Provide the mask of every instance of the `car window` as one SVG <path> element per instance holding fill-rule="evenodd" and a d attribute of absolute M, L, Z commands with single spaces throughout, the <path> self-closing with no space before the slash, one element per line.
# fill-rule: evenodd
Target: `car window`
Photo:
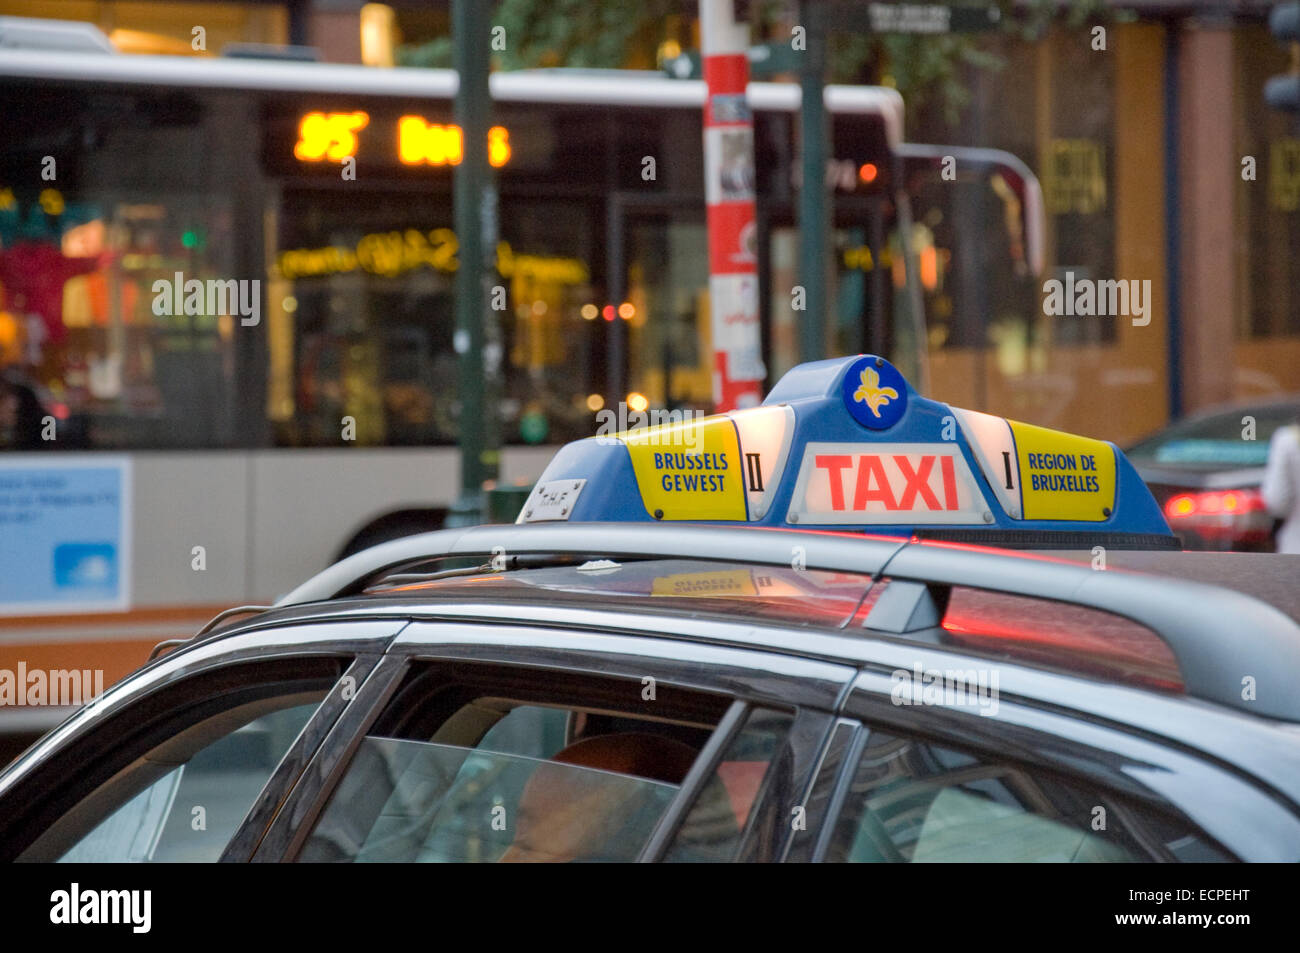
<path fill-rule="evenodd" d="M 1125 801 L 1080 784 L 992 759 L 983 759 L 926 742 L 872 731 L 854 773 L 844 807 L 833 829 L 824 859 L 833 862 L 1123 862 L 1159 859 L 1228 859 L 1188 829 Z"/>
<path fill-rule="evenodd" d="M 750 712 L 742 728 L 730 744 L 675 835 L 663 859 L 669 862 L 723 862 L 735 860 L 764 783 L 772 771 L 780 769 L 779 757 L 794 720 L 791 714 L 759 708 Z"/>
<path fill-rule="evenodd" d="M 528 705 L 520 705 L 513 708 L 490 728 L 476 747 L 482 750 L 538 758 L 549 758 L 562 749 L 565 745 L 570 713 L 562 709 Z"/>
<path fill-rule="evenodd" d="M 438 678 L 430 669 L 426 685 L 419 676 L 397 694 L 353 756 L 296 858 L 305 862 L 602 862 L 635 860 L 649 840 L 719 719 L 725 699 L 713 699 L 701 710 L 690 705 L 676 711 L 662 694 L 653 718 L 639 717 L 641 683 L 607 689 L 629 709 L 616 711 L 598 690 L 571 685 L 541 691 L 553 696 L 551 704 L 533 704 L 503 695 L 474 693 Z"/>
<path fill-rule="evenodd" d="M 552 761 L 446 745 L 395 739 L 366 738 L 299 858 L 303 861 L 391 862 L 605 862 L 634 860 L 679 788 L 676 784 Z"/>
<path fill-rule="evenodd" d="M 314 702 L 288 708 L 259 717 L 203 748 L 185 763 L 176 766 L 119 807 L 61 857 L 60 862 L 216 862 L 273 771 L 318 705 Z"/>
<path fill-rule="evenodd" d="M 268 823 L 279 797 L 305 761 L 305 751 L 281 771 L 284 760 L 333 689 L 350 663 L 339 657 L 300 656 L 272 660 L 242 661 L 201 670 L 108 710 L 94 724 L 94 729 L 71 737 L 57 755 L 46 760 L 23 779 L 40 796 L 23 798 L 20 814 L 7 818 L 6 836 L 16 860 L 46 862 L 209 862 L 219 860 L 254 811 Z M 331 698 L 329 722 L 345 703 L 339 693 Z M 275 777 L 276 792 L 267 787 Z"/>
<path fill-rule="evenodd" d="M 1132 447 L 1128 452 L 1130 460 L 1168 465 L 1242 467 L 1261 467 L 1266 464 L 1270 439 L 1278 428 L 1295 421 L 1299 407 L 1282 405 L 1243 409 L 1186 421 L 1172 426 Z M 1255 419 L 1255 439 L 1243 440 L 1243 419 L 1246 415 Z"/>

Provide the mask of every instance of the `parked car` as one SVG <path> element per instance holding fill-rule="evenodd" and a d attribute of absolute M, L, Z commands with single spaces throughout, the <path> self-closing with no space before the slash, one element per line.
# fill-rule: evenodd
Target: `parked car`
<path fill-rule="evenodd" d="M 1300 417 L 1300 394 L 1281 398 L 1222 406 L 1186 417 L 1128 448 L 1125 452 L 1161 506 L 1170 526 L 1187 549 L 1233 551 L 1272 551 L 1275 519 L 1267 510 L 1260 493 L 1272 433 Z"/>

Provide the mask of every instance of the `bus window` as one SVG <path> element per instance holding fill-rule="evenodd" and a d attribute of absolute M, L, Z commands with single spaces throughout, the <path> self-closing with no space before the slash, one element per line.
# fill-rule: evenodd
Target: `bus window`
<path fill-rule="evenodd" d="M 21 136 L 7 136 L 0 155 L 0 335 L 12 344 L 0 356 L 7 374 L 27 386 L 58 424 L 58 449 L 228 446 L 236 433 L 235 329 L 242 320 L 254 320 L 256 277 L 240 256 L 233 170 L 205 159 L 205 144 L 219 136 L 220 111 L 190 95 L 171 93 L 119 98 L 124 109 L 108 109 L 106 100 L 11 84 L 0 92 L 0 114 L 24 116 Z M 30 174 L 54 143 L 68 142 L 54 185 Z"/>

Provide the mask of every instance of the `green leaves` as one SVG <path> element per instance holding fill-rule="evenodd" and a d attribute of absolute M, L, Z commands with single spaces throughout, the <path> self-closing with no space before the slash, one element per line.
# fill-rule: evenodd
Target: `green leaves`
<path fill-rule="evenodd" d="M 982 34 L 916 35 L 882 35 L 831 29 L 829 34 L 828 83 L 884 83 L 895 86 L 907 101 L 909 117 L 937 109 L 954 125 L 971 99 L 967 84 L 971 70 L 1001 69 L 1005 61 L 994 50 L 1008 34 L 1027 42 L 1037 41 L 1054 22 L 1075 28 L 1086 21 L 1113 16 L 1104 0 L 1070 0 L 1062 17 L 1058 0 L 1032 0 L 1016 14 L 1008 0 L 1002 0 L 1003 29 Z M 505 29 L 505 49 L 493 51 L 493 67 L 504 70 L 544 67 L 615 68 L 633 66 L 654 67 L 658 45 L 670 36 L 670 26 L 697 15 L 696 0 L 499 0 L 492 23 Z M 753 6 L 752 42 L 789 37 L 797 12 L 792 0 L 765 0 Z M 451 67 L 451 38 L 439 37 L 425 44 L 399 47 L 397 60 L 402 66 Z"/>

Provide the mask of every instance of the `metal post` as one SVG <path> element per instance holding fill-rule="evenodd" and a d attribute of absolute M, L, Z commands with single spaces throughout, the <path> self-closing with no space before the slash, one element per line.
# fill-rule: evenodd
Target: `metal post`
<path fill-rule="evenodd" d="M 888 306 L 887 299 L 889 274 L 882 261 L 886 247 L 885 212 L 882 199 L 876 197 L 871 200 L 869 219 L 870 236 L 869 247 L 872 263 L 870 278 L 871 321 L 868 344 L 869 352 L 879 356 L 888 356 L 889 342 L 889 328 L 893 312 Z"/>
<path fill-rule="evenodd" d="M 614 193 L 607 196 L 607 234 L 606 243 L 607 264 L 607 305 L 617 309 L 626 296 L 626 254 L 625 207 L 620 194 Z M 606 321 L 603 312 L 599 320 L 605 323 L 606 339 L 606 386 L 608 407 L 617 411 L 620 402 L 627 399 L 627 356 L 625 323 L 616 316 L 610 321 Z"/>
<path fill-rule="evenodd" d="M 454 226 L 459 245 L 456 284 L 457 329 L 453 338 L 458 357 L 460 415 L 458 424 L 461 453 L 461 496 L 448 516 L 447 525 L 465 525 L 482 521 L 486 512 L 484 483 L 496 478 L 499 459 L 499 435 L 497 382 L 502 354 L 489 301 L 490 289 L 495 280 L 496 200 L 487 153 L 487 140 L 491 117 L 489 32 L 492 4 L 481 0 L 452 0 L 453 57 L 459 80 L 454 107 L 455 120 L 461 131 L 463 159 L 454 171 Z"/>
<path fill-rule="evenodd" d="M 746 96 L 749 75 L 747 23 L 736 23 L 733 0 L 700 0 L 702 62 L 707 91 L 704 113 L 704 147 L 713 348 L 713 400 L 715 413 L 759 404 L 764 375 L 758 308 L 757 248 L 753 122 Z"/>
<path fill-rule="evenodd" d="M 804 291 L 805 307 L 799 341 L 801 362 L 825 358 L 826 291 L 825 287 L 826 259 L 827 202 L 825 185 L 828 147 L 824 100 L 825 32 L 822 6 L 815 0 L 799 0 L 799 22 L 805 27 L 807 48 L 803 55 L 800 76 L 802 98 L 800 127 L 801 175 L 799 205 L 800 246 L 799 279 Z"/>
<path fill-rule="evenodd" d="M 898 330 L 905 331 L 907 339 L 902 346 L 895 346 L 894 361 L 919 393 L 930 393 L 928 351 L 924 314 L 924 300 L 919 278 L 919 265 L 913 244 L 914 229 L 909 196 L 901 187 L 895 194 L 896 213 L 905 273 L 905 290 L 908 320 Z M 896 180 L 901 182 L 901 167 L 896 171 Z"/>
<path fill-rule="evenodd" d="M 1173 23 L 1165 26 L 1165 59 L 1164 78 L 1163 155 L 1165 179 L 1165 245 L 1167 304 L 1166 356 L 1167 364 L 1167 419 L 1175 419 L 1183 415 L 1184 405 L 1183 384 L 1181 255 L 1182 251 L 1181 178 L 1179 172 L 1180 105 L 1179 90 L 1182 43 L 1179 24 Z"/>

